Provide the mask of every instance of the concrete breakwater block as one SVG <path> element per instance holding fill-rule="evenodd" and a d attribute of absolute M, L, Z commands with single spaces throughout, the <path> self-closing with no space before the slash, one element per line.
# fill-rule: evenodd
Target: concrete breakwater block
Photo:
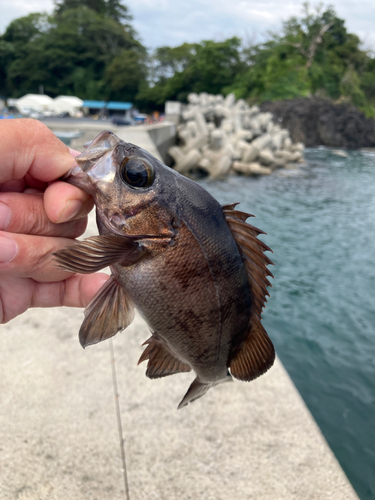
<path fill-rule="evenodd" d="M 303 162 L 304 145 L 300 143 L 293 144 L 288 131 L 273 122 L 273 116 L 271 112 L 262 113 L 258 106 L 250 106 L 242 99 L 236 100 L 234 94 L 228 94 L 225 98 L 221 95 L 211 95 L 203 92 L 199 94 L 191 93 L 188 97 L 188 105 L 184 106 L 180 103 L 166 102 L 166 116 L 171 110 L 171 117 L 178 125 L 177 132 L 179 144 L 170 148 L 168 152 L 174 161 L 174 168 L 179 172 L 190 177 L 202 172 L 213 178 L 219 177 L 232 173 L 243 175 L 267 175 L 272 171 L 278 168 L 285 168 L 287 164 Z"/>

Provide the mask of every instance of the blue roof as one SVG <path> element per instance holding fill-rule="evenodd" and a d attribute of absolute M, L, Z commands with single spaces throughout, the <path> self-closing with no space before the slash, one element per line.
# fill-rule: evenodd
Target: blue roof
<path fill-rule="evenodd" d="M 132 108 L 133 106 L 133 104 L 129 102 L 116 102 L 110 101 L 109 103 L 108 101 L 107 109 L 110 110 L 127 110 Z"/>
<path fill-rule="evenodd" d="M 82 105 L 82 107 L 90 108 L 99 109 L 105 108 L 111 110 L 127 110 L 132 108 L 134 104 L 127 102 L 118 102 L 110 101 L 110 102 L 91 100 L 85 100 Z"/>
<path fill-rule="evenodd" d="M 82 107 L 92 108 L 99 109 L 103 108 L 106 106 L 106 102 L 104 101 L 86 100 L 83 101 Z"/>

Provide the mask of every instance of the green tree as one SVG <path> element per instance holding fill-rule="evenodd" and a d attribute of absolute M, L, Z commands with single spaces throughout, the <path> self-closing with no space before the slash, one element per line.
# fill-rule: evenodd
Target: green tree
<path fill-rule="evenodd" d="M 243 64 L 240 55 L 240 49 L 241 41 L 235 37 L 221 42 L 216 42 L 208 40 L 193 44 L 185 44 L 173 48 L 163 47 L 156 50 L 152 66 L 151 85 L 140 92 L 138 99 L 150 104 L 162 105 L 167 100 L 175 100 L 186 101 L 187 95 L 191 92 L 200 92 L 204 91 L 214 94 L 222 93 L 225 87 L 231 83 L 235 74 L 242 70 Z"/>
<path fill-rule="evenodd" d="M 241 53 L 247 67 L 244 73 L 237 74 L 234 82 L 225 91 L 234 91 L 237 97 L 247 98 L 254 101 L 281 99 L 313 95 L 325 96 L 334 99 L 344 98 L 363 109 L 367 114 L 371 113 L 371 80 L 374 76 L 372 70 L 367 72 L 366 68 L 370 68 L 368 55 L 360 47 L 360 39 L 355 35 L 347 32 L 344 21 L 338 18 L 331 7 L 325 10 L 319 7 L 311 11 L 306 2 L 300 18 L 294 16 L 284 23 L 281 33 L 272 33 L 264 43 L 246 49 Z"/>
<path fill-rule="evenodd" d="M 134 101 L 139 90 L 141 84 L 145 82 L 147 70 L 143 60 L 136 51 L 132 50 L 123 49 L 110 63 L 106 68 L 104 78 L 105 88 L 110 89 L 107 98 L 113 100 Z"/>
<path fill-rule="evenodd" d="M 127 6 L 121 4 L 119 0 L 57 0 L 55 3 L 55 15 L 59 16 L 68 10 L 76 9 L 84 6 L 103 16 L 109 17 L 118 23 L 123 24 L 132 20 L 132 16 L 130 14 Z"/>
<path fill-rule="evenodd" d="M 115 19 L 115 14 L 108 15 L 100 12 L 100 5 L 116 10 L 116 1 L 107 1 L 92 3 L 96 10 L 83 5 L 75 6 L 74 0 L 69 0 L 63 3 L 53 16 L 34 14 L 13 21 L 0 39 L 3 47 L 6 43 L 6 55 L 2 56 L 4 49 L 0 52 L 0 57 L 6 57 L 6 89 L 16 97 L 28 92 L 38 93 L 39 85 L 43 85 L 46 93 L 53 96 L 60 94 L 77 95 L 82 98 L 105 99 L 113 93 L 111 80 L 107 75 L 107 70 L 122 53 L 134 52 L 134 59 L 139 59 L 141 67 L 146 55 L 146 51 L 136 38 L 133 28 L 127 24 L 122 24 Z M 136 84 L 134 75 L 131 90 L 126 90 L 126 99 L 133 100 L 145 78 L 144 72 L 137 72 L 138 80 Z M 127 9 L 120 5 L 124 9 L 116 12 L 125 21 Z M 116 85 L 117 98 L 124 101 Z M 128 78 L 126 70 L 122 67 L 123 79 Z"/>
<path fill-rule="evenodd" d="M 4 86 L 8 92 L 14 92 L 15 97 L 27 92 L 38 92 L 38 87 L 41 82 L 40 78 L 44 79 L 44 69 L 40 64 L 40 60 L 44 47 L 43 40 L 50 27 L 48 16 L 44 14 L 35 13 L 24 17 L 14 20 L 7 28 L 1 40 L 3 47 L 6 47 L 5 61 L 6 63 L 6 76 L 4 80 Z"/>

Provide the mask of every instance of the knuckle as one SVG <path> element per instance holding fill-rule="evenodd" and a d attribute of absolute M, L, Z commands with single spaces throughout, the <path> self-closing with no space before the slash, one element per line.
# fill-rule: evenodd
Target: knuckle
<path fill-rule="evenodd" d="M 49 267 L 52 259 L 52 253 L 56 249 L 51 249 L 49 245 L 46 245 L 41 241 L 27 246 L 24 250 L 22 257 L 24 269 L 25 277 L 32 278 L 36 276 L 44 275 Z"/>
<path fill-rule="evenodd" d="M 48 230 L 50 225 L 44 211 L 43 205 L 40 199 L 32 195 L 28 195 L 27 201 L 28 201 L 26 211 L 25 209 L 21 210 L 19 214 L 18 224 L 19 231 L 29 234 L 37 235 L 40 234 L 45 234 Z"/>

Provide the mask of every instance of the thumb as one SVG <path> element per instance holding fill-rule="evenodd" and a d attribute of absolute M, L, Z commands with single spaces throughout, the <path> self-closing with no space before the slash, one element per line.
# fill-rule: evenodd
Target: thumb
<path fill-rule="evenodd" d="M 69 148 L 58 139 L 49 128 L 37 120 L 27 119 L 16 119 L 12 120 L 4 120 L 0 121 L 0 146 L 1 156 L 0 183 L 21 179 L 28 173 L 34 178 L 44 182 L 49 182 L 58 179 L 72 167 L 74 160 L 69 152 Z"/>

